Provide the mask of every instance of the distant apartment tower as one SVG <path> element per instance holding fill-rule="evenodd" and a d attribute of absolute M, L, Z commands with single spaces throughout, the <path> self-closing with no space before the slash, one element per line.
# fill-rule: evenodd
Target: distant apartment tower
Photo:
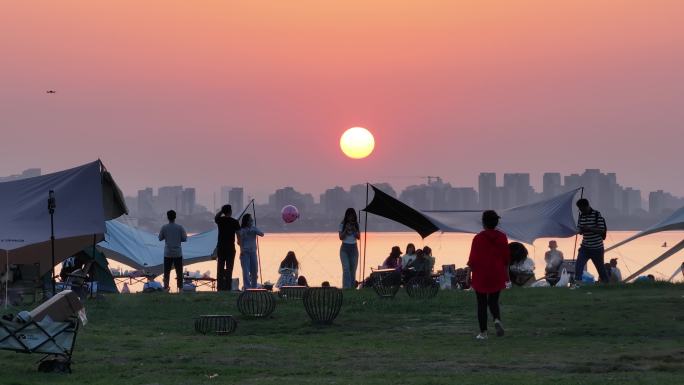
<path fill-rule="evenodd" d="M 238 214 L 242 212 L 244 208 L 244 189 L 241 187 L 235 187 L 230 189 L 228 193 L 228 197 L 227 201 L 232 207 L 233 212 Z"/>
<path fill-rule="evenodd" d="M 225 204 L 230 204 L 232 208 L 234 215 L 239 215 L 244 209 L 245 204 L 244 201 L 244 188 L 240 187 L 222 186 L 221 189 L 221 194 L 219 207 Z"/>
<path fill-rule="evenodd" d="M 549 172 L 543 174 L 543 195 L 544 199 L 548 199 L 554 197 L 562 192 L 561 175 L 560 173 Z"/>
<path fill-rule="evenodd" d="M 158 196 L 156 201 L 158 210 L 164 213 L 169 210 L 180 211 L 182 197 L 183 187 L 181 186 L 163 186 L 158 189 Z"/>
<path fill-rule="evenodd" d="M 496 201 L 497 190 L 496 179 L 496 173 L 480 173 L 478 179 L 478 189 L 479 205 L 481 209 L 499 209 L 498 205 Z"/>
<path fill-rule="evenodd" d="M 348 192 L 339 186 L 326 190 L 320 197 L 320 202 L 326 215 L 331 218 L 338 217 L 342 218 L 346 209 L 349 207 L 353 207 L 353 202 Z M 354 208 L 357 210 L 361 208 Z"/>
<path fill-rule="evenodd" d="M 153 189 L 148 187 L 137 192 L 137 208 L 138 206 L 137 215 L 141 218 L 152 218 L 156 216 L 156 212 L 154 206 L 154 193 Z"/>
<path fill-rule="evenodd" d="M 478 204 L 478 194 L 474 188 L 466 187 L 453 187 L 447 191 L 447 196 L 448 208 L 452 210 L 472 210 L 477 208 Z"/>
<path fill-rule="evenodd" d="M 34 177 L 41 176 L 41 169 L 39 168 L 31 168 L 23 171 L 19 174 L 12 175 L 3 177 L 0 177 L 0 182 L 7 182 Z"/>
<path fill-rule="evenodd" d="M 504 207 L 505 208 L 529 204 L 534 191 L 530 184 L 530 173 L 506 173 L 504 176 L 504 195 L 503 199 Z"/>
<path fill-rule="evenodd" d="M 593 207 L 601 211 L 605 214 L 609 214 L 622 213 L 624 206 L 623 202 L 624 196 L 624 188 L 617 183 L 617 178 L 615 173 L 608 173 L 604 174 L 598 169 L 586 169 L 582 175 L 574 174 L 564 177 L 564 186 L 566 190 L 584 187 L 584 197 L 588 199 Z"/>
<path fill-rule="evenodd" d="M 196 192 L 195 188 L 184 188 L 181 193 L 181 202 L 179 210 L 182 215 L 191 215 L 195 212 L 196 202 Z"/>
<path fill-rule="evenodd" d="M 660 190 L 649 193 L 649 212 L 652 214 L 660 215 L 664 213 L 673 211 L 678 209 L 684 206 L 684 198 L 676 197 L 670 193 Z"/>
<path fill-rule="evenodd" d="M 630 188 L 625 188 L 623 192 L 622 207 L 622 213 L 625 215 L 632 215 L 641 210 L 642 208 L 641 191 L 636 189 Z"/>

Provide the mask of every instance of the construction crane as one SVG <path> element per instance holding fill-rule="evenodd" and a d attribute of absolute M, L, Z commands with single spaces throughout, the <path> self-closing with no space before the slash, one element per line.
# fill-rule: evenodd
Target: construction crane
<path fill-rule="evenodd" d="M 433 183 L 433 179 L 435 184 L 436 183 L 442 183 L 442 178 L 439 176 L 418 176 L 412 175 L 414 176 L 408 175 L 394 175 L 392 176 L 386 176 L 386 178 L 405 178 L 418 179 L 422 179 L 426 180 L 428 185 L 434 184 Z"/>

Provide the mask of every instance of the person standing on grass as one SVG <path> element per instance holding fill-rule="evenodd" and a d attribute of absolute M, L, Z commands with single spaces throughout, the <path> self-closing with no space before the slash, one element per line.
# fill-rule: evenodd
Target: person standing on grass
<path fill-rule="evenodd" d="M 240 224 L 236 219 L 232 218 L 232 205 L 224 205 L 214 218 L 218 228 L 217 255 L 217 291 L 224 291 L 231 290 L 232 276 L 236 252 L 235 243 L 235 233 L 240 230 Z"/>
<path fill-rule="evenodd" d="M 171 267 L 175 268 L 176 277 L 178 292 L 181 293 L 183 285 L 183 264 L 181 243 L 187 241 L 187 234 L 185 230 L 182 226 L 175 223 L 176 213 L 173 209 L 167 212 L 168 223 L 163 226 L 159 233 L 159 241 L 165 241 L 164 258 L 164 268 L 163 283 L 165 292 L 169 290 L 169 282 Z"/>
<path fill-rule="evenodd" d="M 245 214 L 242 218 L 241 227 L 237 234 L 239 244 L 241 249 L 240 260 L 243 273 L 244 289 L 257 288 L 257 275 L 258 271 L 257 250 L 257 236 L 264 236 L 264 233 L 255 226 L 251 214 Z"/>
<path fill-rule="evenodd" d="M 604 283 L 609 282 L 609 278 L 604 265 L 604 245 L 603 241 L 606 237 L 607 229 L 606 222 L 599 212 L 593 209 L 590 205 L 588 199 L 583 198 L 578 200 L 576 204 L 580 211 L 578 222 L 578 231 L 583 237 L 578 253 L 575 271 L 575 278 L 576 282 L 581 282 L 583 273 L 588 260 L 592 261 L 599 275 L 600 281 Z"/>
<path fill-rule="evenodd" d="M 499 294 L 506 287 L 509 280 L 508 271 L 510 260 L 510 251 L 507 237 L 503 232 L 496 230 L 500 218 L 495 211 L 487 210 L 482 214 L 483 231 L 476 235 L 473 239 L 469 259 L 467 264 L 471 269 L 472 277 L 471 284 L 476 294 L 477 300 L 477 315 L 480 331 L 476 338 L 482 340 L 487 338 L 487 310 L 488 306 L 493 317 L 497 336 L 504 336 L 504 330 L 501 320 L 499 305 Z"/>
<path fill-rule="evenodd" d="M 355 281 L 359 252 L 357 242 L 360 238 L 360 228 L 357 217 L 356 212 L 353 208 L 347 208 L 343 220 L 340 224 L 338 232 L 339 238 L 342 242 L 340 249 L 340 258 L 342 266 L 343 276 L 343 288 L 356 288 Z"/>

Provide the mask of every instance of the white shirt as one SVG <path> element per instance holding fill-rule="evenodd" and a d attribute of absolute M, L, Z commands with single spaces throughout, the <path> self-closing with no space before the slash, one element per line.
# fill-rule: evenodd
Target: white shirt
<path fill-rule="evenodd" d="M 407 265 L 411 262 L 416 259 L 416 255 L 415 253 L 413 254 L 406 254 L 401 257 L 402 261 L 402 268 L 406 268 Z"/>
<path fill-rule="evenodd" d="M 535 268 L 535 265 L 533 260 L 529 258 L 525 258 L 524 260 L 518 263 L 511 265 L 511 271 L 517 272 L 520 273 L 533 273 Z"/>
<path fill-rule="evenodd" d="M 344 234 L 344 239 L 343 237 L 342 242 L 345 244 L 352 244 L 356 245 L 357 241 L 356 235 L 360 233 L 356 232 L 348 232 Z M 342 223 L 340 223 L 338 233 L 342 233 L 344 229 Z"/>

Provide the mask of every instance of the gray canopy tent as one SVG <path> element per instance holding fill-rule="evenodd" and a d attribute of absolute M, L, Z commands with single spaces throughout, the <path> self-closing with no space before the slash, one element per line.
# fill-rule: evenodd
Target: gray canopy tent
<path fill-rule="evenodd" d="M 52 270 L 51 233 L 51 220 L 47 205 L 49 190 L 54 191 L 57 206 L 54 215 L 54 263 L 58 263 L 103 239 L 105 231 L 105 221 L 125 214 L 127 210 L 122 194 L 112 177 L 100 160 L 98 160 L 81 166 L 41 176 L 14 181 L 0 183 L 0 255 L 4 254 L 7 272 L 10 264 L 38 264 L 40 276 Z"/>
<path fill-rule="evenodd" d="M 606 252 L 610 251 L 635 240 L 648 235 L 665 231 L 684 230 L 684 206 L 663 220 L 636 234 L 606 249 Z M 684 248 L 684 239 L 634 273 L 622 280 L 627 282 L 635 278 L 674 255 Z M 672 277 L 676 276 L 676 271 Z"/>

